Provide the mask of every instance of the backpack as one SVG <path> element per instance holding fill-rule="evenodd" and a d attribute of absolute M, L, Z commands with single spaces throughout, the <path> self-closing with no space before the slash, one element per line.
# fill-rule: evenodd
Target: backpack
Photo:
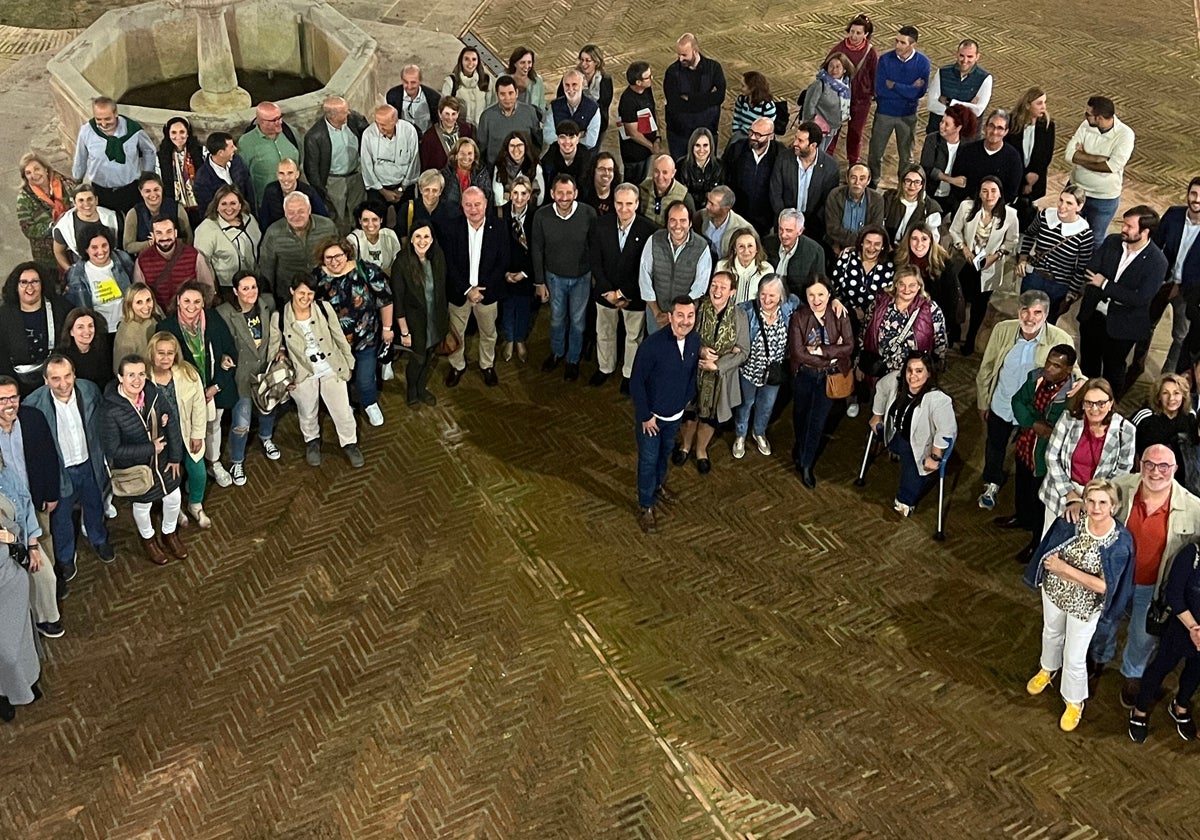
<path fill-rule="evenodd" d="M 783 99 L 775 100 L 775 109 L 774 130 L 776 135 L 781 135 L 786 134 L 790 122 L 789 103 Z M 802 93 L 801 100 L 804 98 Z"/>

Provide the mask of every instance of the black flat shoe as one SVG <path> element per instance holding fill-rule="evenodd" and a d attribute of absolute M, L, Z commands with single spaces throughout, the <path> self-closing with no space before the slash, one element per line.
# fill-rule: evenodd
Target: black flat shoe
<path fill-rule="evenodd" d="M 689 451 L 676 446 L 673 451 L 671 457 L 671 462 L 676 466 L 682 466 L 687 462 L 689 455 Z"/>
<path fill-rule="evenodd" d="M 711 470 L 711 463 L 709 459 L 705 457 L 705 458 L 696 458 L 696 467 L 699 474 L 703 475 L 708 474 Z"/>
<path fill-rule="evenodd" d="M 809 489 L 814 489 L 816 485 L 815 476 L 811 467 L 801 468 L 801 481 L 804 486 Z"/>

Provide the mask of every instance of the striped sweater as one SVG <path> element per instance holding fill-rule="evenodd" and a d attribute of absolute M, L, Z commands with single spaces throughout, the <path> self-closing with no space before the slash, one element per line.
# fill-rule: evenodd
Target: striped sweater
<path fill-rule="evenodd" d="M 1095 246 L 1094 234 L 1081 216 L 1076 222 L 1063 224 L 1053 207 L 1039 212 L 1021 238 L 1020 255 L 1031 257 L 1029 263 L 1035 271 L 1057 282 L 1067 284 L 1073 293 L 1079 293 L 1085 281 L 1085 271 Z M 1064 238 L 1063 227 L 1073 230 L 1080 226 L 1078 230 Z"/>

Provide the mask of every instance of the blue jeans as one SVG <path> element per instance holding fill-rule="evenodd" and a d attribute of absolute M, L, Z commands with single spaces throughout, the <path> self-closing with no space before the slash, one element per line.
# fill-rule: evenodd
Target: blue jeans
<path fill-rule="evenodd" d="M 1021 292 L 1023 293 L 1029 290 L 1039 290 L 1045 292 L 1050 299 L 1049 323 L 1056 323 L 1058 316 L 1058 308 L 1069 292 L 1069 287 L 1065 284 L 1054 281 L 1035 271 L 1025 276 L 1021 283 Z"/>
<path fill-rule="evenodd" d="M 587 307 L 591 289 L 591 278 L 589 274 L 574 278 L 564 277 L 547 272 L 546 276 L 550 294 L 551 314 L 550 334 L 552 354 L 557 357 L 567 356 L 567 363 L 577 364 L 581 356 L 584 333 L 586 325 Z M 569 351 L 567 345 L 567 325 L 568 315 L 570 322 Z"/>
<path fill-rule="evenodd" d="M 896 500 L 903 504 L 914 507 L 927 489 L 930 481 L 937 474 L 921 475 L 917 467 L 910 442 L 897 434 L 888 445 L 888 450 L 898 456 L 900 464 L 900 481 L 896 496 Z"/>
<path fill-rule="evenodd" d="M 670 457 L 681 420 L 668 421 L 658 420 L 658 433 L 652 436 L 643 431 L 641 423 L 635 422 L 635 429 L 638 451 L 637 481 L 639 506 L 643 508 L 648 508 L 654 506 L 657 489 L 664 484 L 667 474 Z"/>
<path fill-rule="evenodd" d="M 802 366 L 793 381 L 793 423 L 795 439 L 792 454 L 794 464 L 801 468 L 813 468 L 825 425 L 833 403 L 826 393 L 826 374 Z"/>
<path fill-rule="evenodd" d="M 92 545 L 97 546 L 107 543 L 109 538 L 104 513 L 105 506 L 89 460 L 80 465 L 66 467 L 65 471 L 73 486 L 71 495 L 62 495 L 56 508 L 50 515 L 52 537 L 56 562 L 60 566 L 75 559 L 76 537 L 73 510 L 77 503 L 81 507 L 82 521 Z"/>
<path fill-rule="evenodd" d="M 1119 206 L 1120 198 L 1095 198 L 1088 196 L 1079 214 L 1088 222 L 1093 233 L 1097 249 L 1107 235 L 1109 226 Z"/>
<path fill-rule="evenodd" d="M 754 434 L 765 436 L 780 387 L 768 385 L 756 386 L 743 377 L 739 377 L 742 401 L 735 409 L 735 436 L 746 437 L 749 427 L 749 421 L 751 410 L 755 412 L 754 427 Z"/>
<path fill-rule="evenodd" d="M 513 294 L 502 299 L 499 304 L 501 316 L 500 333 L 503 341 L 523 343 L 527 340 L 531 328 L 532 312 L 532 296 L 527 294 Z"/>
<path fill-rule="evenodd" d="M 352 351 L 355 362 L 355 368 L 353 372 L 353 380 L 358 392 L 359 405 L 364 409 L 378 402 L 377 368 L 378 360 L 378 353 L 375 345 L 365 349 Z"/>
<path fill-rule="evenodd" d="M 244 461 L 248 438 L 253 406 L 252 400 L 248 397 L 240 398 L 233 408 L 230 439 L 231 460 L 235 463 Z M 275 417 L 274 413 L 263 414 L 259 412 L 259 439 L 266 440 L 272 437 L 275 424 Z"/>
<path fill-rule="evenodd" d="M 1153 597 L 1154 585 L 1135 585 L 1130 608 L 1126 642 L 1122 655 L 1121 675 L 1130 679 L 1140 679 L 1158 644 L 1158 639 L 1146 633 L 1146 615 Z M 1116 652 L 1118 628 L 1123 616 L 1114 616 L 1109 621 L 1101 620 L 1098 624 L 1089 649 L 1089 659 L 1102 664 L 1113 660 Z"/>

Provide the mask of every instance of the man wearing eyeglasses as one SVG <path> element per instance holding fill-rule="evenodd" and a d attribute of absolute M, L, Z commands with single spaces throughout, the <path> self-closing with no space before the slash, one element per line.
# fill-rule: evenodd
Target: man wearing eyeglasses
<path fill-rule="evenodd" d="M 31 604 L 37 630 L 45 638 L 58 638 L 64 634 L 56 596 L 57 585 L 53 565 L 54 559 L 50 518 L 61 497 L 61 462 L 47 422 L 39 410 L 21 406 L 16 379 L 0 375 L 0 474 L 0 490 L 16 508 L 18 520 L 25 511 L 33 514 L 23 524 L 29 549 L 29 571 L 32 577 Z M 11 563 L 6 545 L 0 556 L 5 563 Z"/>
<path fill-rule="evenodd" d="M 243 162 L 248 168 L 254 193 L 255 206 L 261 206 L 264 191 L 267 185 L 275 180 L 278 164 L 286 158 L 302 163 L 301 150 L 295 132 L 284 122 L 282 112 L 274 102 L 265 101 L 256 106 L 256 115 L 254 123 L 238 140 L 236 148 Z"/>
<path fill-rule="evenodd" d="M 1172 559 L 1189 543 L 1200 542 L 1200 500 L 1175 480 L 1177 465 L 1175 453 L 1168 446 L 1152 445 L 1141 455 L 1140 473 L 1118 477 L 1114 481 L 1122 496 L 1121 510 L 1115 516 L 1123 521 L 1133 537 L 1135 548 L 1134 591 L 1120 671 L 1125 680 L 1121 692 L 1121 704 L 1128 709 L 1134 707 L 1141 684 L 1142 675 L 1157 646 L 1157 638 L 1146 632 L 1146 615 L 1152 601 L 1169 576 Z M 1116 652 L 1119 618 L 1108 622 L 1100 621 L 1091 641 L 1088 656 L 1089 675 L 1095 680 Z"/>
<path fill-rule="evenodd" d="M 618 104 L 620 151 L 626 181 L 639 185 L 645 177 L 651 156 L 664 151 L 659 137 L 655 100 L 651 89 L 653 74 L 648 63 L 644 61 L 635 61 L 626 69 L 627 89 L 622 93 Z"/>
<path fill-rule="evenodd" d="M 776 221 L 771 209 L 770 190 L 772 175 L 781 147 L 775 139 L 774 122 L 766 118 L 760 118 L 752 123 L 747 138 L 735 141 L 727 146 L 722 158 L 725 182 L 734 192 L 736 205 L 743 216 L 749 221 L 761 238 L 767 236 Z"/>

